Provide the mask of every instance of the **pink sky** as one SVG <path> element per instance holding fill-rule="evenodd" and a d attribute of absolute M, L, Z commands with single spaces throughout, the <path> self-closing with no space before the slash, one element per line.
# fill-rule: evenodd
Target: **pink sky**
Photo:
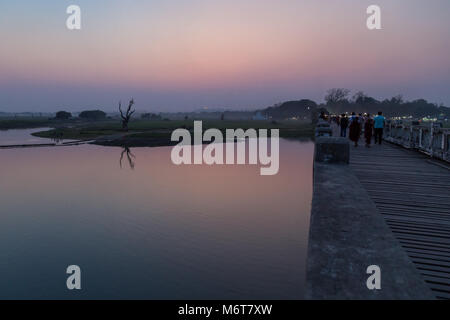
<path fill-rule="evenodd" d="M 71 2 L 30 4 L 24 1 L 0 6 L 0 39 L 3 47 L 0 53 L 0 111 L 53 111 L 63 106 L 72 110 L 79 110 L 89 106 L 97 106 L 107 110 L 115 109 L 116 101 L 134 95 L 141 109 L 159 111 L 190 110 L 205 106 L 241 109 L 264 107 L 283 100 L 310 98 L 320 102 L 326 90 L 332 87 L 346 87 L 353 90 L 363 90 L 379 99 L 402 93 L 408 99 L 426 98 L 433 102 L 450 104 L 450 23 L 447 18 L 450 7 L 449 1 L 377 1 L 382 10 L 382 30 L 371 31 L 366 28 L 366 8 L 372 2 L 351 0 L 341 1 L 277 1 L 273 0 L 209 1 L 190 0 L 168 1 L 130 1 L 126 6 L 118 1 L 99 1 L 93 4 L 85 0 L 79 0 L 82 11 L 82 31 L 68 31 L 65 27 L 65 8 Z"/>

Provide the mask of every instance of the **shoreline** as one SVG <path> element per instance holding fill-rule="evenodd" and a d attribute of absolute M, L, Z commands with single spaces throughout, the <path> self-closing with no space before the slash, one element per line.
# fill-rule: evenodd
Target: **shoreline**
<path fill-rule="evenodd" d="M 168 147 L 178 145 L 179 141 L 172 141 L 165 138 L 147 138 L 127 137 L 118 138 L 109 140 L 103 138 L 95 140 L 84 140 L 72 141 L 58 144 L 56 143 L 24 144 L 6 145 L 0 145 L 0 149 L 11 149 L 41 147 L 59 147 L 83 145 L 87 144 L 108 147 L 138 148 L 151 147 Z M 280 138 L 289 140 L 314 141 L 313 137 L 306 136 L 292 137 L 285 137 L 281 136 Z M 206 145 L 215 142 L 208 142 L 202 141 L 202 145 Z"/>
<path fill-rule="evenodd" d="M 0 146 L 1 149 L 10 148 L 23 148 L 45 146 L 59 146 L 83 144 L 91 144 L 103 146 L 122 147 L 155 147 L 172 146 L 177 145 L 180 141 L 171 141 L 173 131 L 177 129 L 185 129 L 194 135 L 193 120 L 187 120 L 185 121 L 136 121 L 130 124 L 130 130 L 126 132 L 122 131 L 119 123 L 103 122 L 91 123 L 88 125 L 53 127 L 45 130 L 31 133 L 31 136 L 48 139 L 41 142 L 35 145 L 20 142 L 12 145 L 8 145 Z M 280 138 L 306 139 L 309 140 L 314 138 L 314 125 L 308 122 L 298 121 L 226 121 L 213 121 L 205 120 L 203 123 L 203 132 L 209 129 L 218 128 L 224 136 L 227 129 L 243 129 L 244 131 L 248 129 L 254 129 L 258 131 L 260 129 L 278 129 Z M 24 130 L 31 129 L 38 129 L 40 128 L 20 128 Z"/>

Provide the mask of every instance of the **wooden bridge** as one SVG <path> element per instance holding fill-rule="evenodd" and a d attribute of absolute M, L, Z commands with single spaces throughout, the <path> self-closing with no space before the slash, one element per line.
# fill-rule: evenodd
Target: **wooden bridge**
<path fill-rule="evenodd" d="M 365 188 L 389 227 L 432 291 L 438 299 L 450 299 L 450 164 L 446 162 L 432 159 L 429 155 L 384 142 L 382 146 L 378 145 L 367 148 L 363 146 L 355 147 L 351 146 L 350 165 L 361 183 Z"/>

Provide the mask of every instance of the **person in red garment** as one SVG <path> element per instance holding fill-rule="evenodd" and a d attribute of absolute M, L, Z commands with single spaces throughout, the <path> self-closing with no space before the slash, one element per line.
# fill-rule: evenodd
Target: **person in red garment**
<path fill-rule="evenodd" d="M 357 146 L 358 148 L 358 143 L 361 133 L 361 127 L 358 116 L 357 118 L 356 116 L 351 122 L 349 127 L 350 131 L 349 132 L 349 136 L 350 140 L 354 142 L 356 148 Z"/>

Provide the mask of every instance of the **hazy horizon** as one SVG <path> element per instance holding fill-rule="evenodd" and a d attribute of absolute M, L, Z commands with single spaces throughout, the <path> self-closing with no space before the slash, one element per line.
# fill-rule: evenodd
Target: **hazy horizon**
<path fill-rule="evenodd" d="M 450 106 L 450 21 L 448 17 L 450 2 L 443 0 L 421 1 L 417 0 L 379 1 L 353 0 L 340 1 L 248 0 L 209 1 L 203 0 L 154 1 L 148 2 L 133 0 L 126 2 L 100 0 L 95 2 L 84 0 L 55 2 L 48 0 L 33 2 L 18 0 L 13 3 L 0 3 L 0 112 L 53 112 L 63 109 L 74 112 L 89 108 L 98 108 L 110 112 L 116 110 L 118 101 L 134 97 L 139 112 L 163 112 L 192 111 L 204 107 L 237 110 L 251 110 L 267 107 L 279 102 L 306 98 L 321 103 L 328 88 L 345 87 L 355 92 L 361 90 L 379 100 L 401 94 L 408 100 L 423 98 L 431 102 Z M 82 12 L 82 31 L 66 30 L 66 7 L 71 4 L 80 5 Z M 382 12 L 382 30 L 369 31 L 366 27 L 366 8 L 372 4 L 380 5 Z"/>

